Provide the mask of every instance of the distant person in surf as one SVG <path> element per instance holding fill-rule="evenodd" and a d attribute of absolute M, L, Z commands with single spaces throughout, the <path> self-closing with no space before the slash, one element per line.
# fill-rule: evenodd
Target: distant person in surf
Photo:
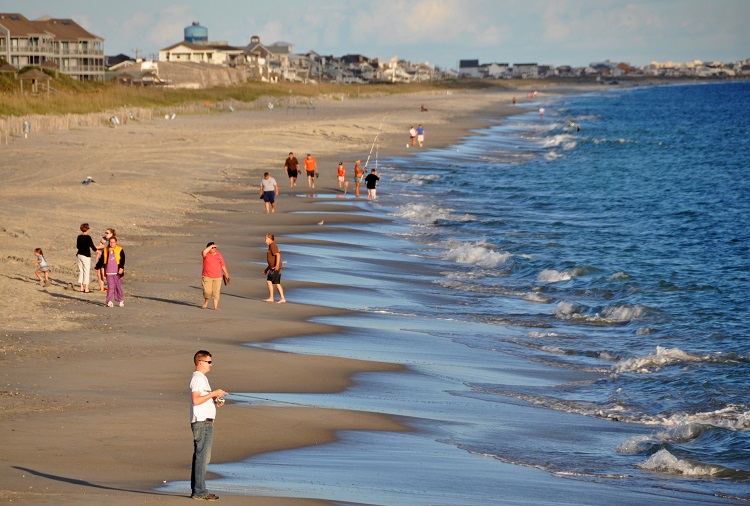
<path fill-rule="evenodd" d="M 355 193 L 356 197 L 360 197 L 360 187 L 364 177 L 365 170 L 361 168 L 361 161 L 357 160 L 354 167 L 355 187 Z"/>
<path fill-rule="evenodd" d="M 340 162 L 337 168 L 337 180 L 339 185 L 339 189 L 346 191 L 347 186 L 346 181 L 346 175 L 345 177 L 346 170 L 342 162 Z"/>
<path fill-rule="evenodd" d="M 379 181 L 379 177 L 376 173 L 376 169 L 372 168 L 370 173 L 365 179 L 366 186 L 368 190 L 368 200 L 377 200 L 376 191 L 377 185 Z"/>

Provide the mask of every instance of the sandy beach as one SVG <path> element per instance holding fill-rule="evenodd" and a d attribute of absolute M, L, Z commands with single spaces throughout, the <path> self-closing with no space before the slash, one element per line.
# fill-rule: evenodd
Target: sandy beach
<path fill-rule="evenodd" d="M 368 220 L 367 216 L 347 214 L 347 205 L 316 205 L 312 212 L 305 180 L 292 190 L 281 167 L 290 149 L 301 160 L 308 152 L 317 157 L 321 174 L 316 191 L 336 194 L 335 167 L 342 160 L 350 174 L 354 160 L 366 158 L 378 130 L 380 154 L 407 154 L 408 126 L 419 123 L 426 125 L 426 148 L 446 145 L 484 124 L 484 118 L 512 114 L 511 97 L 524 92 L 453 92 L 419 96 L 409 95 L 317 103 L 314 111 L 280 109 L 182 117 L 120 126 L 30 135 L 3 147 L 0 265 L 2 340 L 3 386 L 0 390 L 0 428 L 6 435 L 6 455 L 0 476 L 0 499 L 41 504 L 91 504 L 176 503 L 188 496 L 153 491 L 168 481 L 189 480 L 192 447 L 188 421 L 188 380 L 193 370 L 192 355 L 200 348 L 211 350 L 216 364 L 209 378 L 213 387 L 238 392 L 335 392 L 351 386 L 353 374 L 368 371 L 398 371 L 398 365 L 276 352 L 246 347 L 243 343 L 335 331 L 332 327 L 307 322 L 311 317 L 344 313 L 296 299 L 295 290 L 306 283 L 284 280 L 288 305 L 262 303 L 267 291 L 261 272 L 265 258 L 264 233 L 280 236 L 308 231 L 325 217 L 328 230 L 340 223 Z M 368 412 L 260 406 L 232 406 L 231 402 L 219 412 L 212 463 L 234 462 L 255 454 L 335 441 L 337 431 L 409 431 L 409 427 L 390 417 Z M 105 308 L 103 294 L 76 292 L 75 239 L 82 222 L 89 222 L 96 240 L 108 226 L 114 228 L 127 255 L 124 308 Z M 233 281 L 223 291 L 219 311 L 200 310 L 200 251 L 208 241 L 216 241 L 225 258 Z M 256 192 L 264 170 L 276 178 L 281 190 L 276 214 L 266 215 Z M 50 288 L 40 288 L 31 263 L 35 247 L 41 247 L 52 268 Z M 249 498 L 223 495 L 222 502 L 249 504 L 325 504 L 311 499 Z M 81 185 L 88 176 L 96 182 Z"/>

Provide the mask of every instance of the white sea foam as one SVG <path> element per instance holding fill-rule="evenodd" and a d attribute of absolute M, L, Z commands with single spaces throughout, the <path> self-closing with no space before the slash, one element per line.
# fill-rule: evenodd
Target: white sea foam
<path fill-rule="evenodd" d="M 582 313 L 582 308 L 572 303 L 564 301 L 559 301 L 554 311 L 554 315 L 559 319 L 566 320 L 574 320 L 594 323 L 617 324 L 624 323 L 638 319 L 646 309 L 641 306 L 634 306 L 626 305 L 607 307 L 598 312 L 593 315 L 589 315 Z"/>
<path fill-rule="evenodd" d="M 558 134 L 551 137 L 545 138 L 543 145 L 544 148 L 550 148 L 561 147 L 566 150 L 574 148 L 578 144 L 575 136 L 568 134 Z"/>
<path fill-rule="evenodd" d="M 645 309 L 644 307 L 640 306 L 620 305 L 622 306 L 614 306 L 606 308 L 600 313 L 598 313 L 593 317 L 589 318 L 590 321 L 623 322 L 627 322 L 639 318 L 643 313 Z"/>
<path fill-rule="evenodd" d="M 402 182 L 410 184 L 422 185 L 428 182 L 436 181 L 442 178 L 437 174 L 425 174 L 403 173 L 395 173 L 388 177 L 390 179 L 397 182 Z"/>
<path fill-rule="evenodd" d="M 624 272 L 619 272 L 612 274 L 609 278 L 609 280 L 614 281 L 620 281 L 625 280 L 631 278 L 629 277 L 631 276 Z"/>
<path fill-rule="evenodd" d="M 679 364 L 689 362 L 697 362 L 703 360 L 701 357 L 688 354 L 678 348 L 666 348 L 657 346 L 654 354 L 643 357 L 633 357 L 619 361 L 612 366 L 612 371 L 616 373 L 634 372 L 637 373 L 650 373 L 656 371 L 665 366 Z"/>
<path fill-rule="evenodd" d="M 544 303 L 549 303 L 552 299 L 540 292 L 528 292 L 523 295 L 523 299 L 531 302 Z"/>
<path fill-rule="evenodd" d="M 559 337 L 559 334 L 554 332 L 548 332 L 530 331 L 527 335 L 532 338 L 540 338 Z"/>
<path fill-rule="evenodd" d="M 552 269 L 545 269 L 538 274 L 537 279 L 538 282 L 553 283 L 569 280 L 573 278 L 575 274 L 573 271 L 560 271 Z"/>
<path fill-rule="evenodd" d="M 452 211 L 437 205 L 419 204 L 407 204 L 397 210 L 394 214 L 413 222 L 421 224 L 434 224 L 443 221 L 451 221 L 466 222 L 475 220 L 474 216 L 467 214 L 460 215 L 452 213 Z"/>
<path fill-rule="evenodd" d="M 558 159 L 562 157 L 563 155 L 553 151 L 549 151 L 551 152 L 546 153 L 544 157 L 546 161 L 553 161 Z"/>
<path fill-rule="evenodd" d="M 446 252 L 442 255 L 443 259 L 466 265 L 474 265 L 487 268 L 494 268 L 501 264 L 505 263 L 512 257 L 511 253 L 495 251 L 492 246 L 482 241 L 477 242 L 462 242 L 452 244 Z"/>
<path fill-rule="evenodd" d="M 638 465 L 639 468 L 647 470 L 690 476 L 714 476 L 725 469 L 720 466 L 716 466 L 700 463 L 678 458 L 665 449 L 662 449 L 655 453 L 647 460 L 643 463 Z"/>

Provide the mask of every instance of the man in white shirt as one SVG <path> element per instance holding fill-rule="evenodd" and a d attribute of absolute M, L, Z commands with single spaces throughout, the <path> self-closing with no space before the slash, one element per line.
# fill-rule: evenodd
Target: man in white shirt
<path fill-rule="evenodd" d="M 192 463 L 191 486 L 192 491 L 191 498 L 212 501 L 220 499 L 216 495 L 208 493 L 205 482 L 207 467 L 210 460 L 213 441 L 213 424 L 216 414 L 216 408 L 222 406 L 224 402 L 223 396 L 228 395 L 226 391 L 219 389 L 212 391 L 206 375 L 211 370 L 212 362 L 212 356 L 208 351 L 200 350 L 194 355 L 195 370 L 190 381 L 191 399 L 191 426 L 194 442 L 194 451 Z"/>
<path fill-rule="evenodd" d="M 268 172 L 265 172 L 260 184 L 260 198 L 264 200 L 265 203 L 266 213 L 275 213 L 275 198 L 279 193 L 277 182 Z"/>

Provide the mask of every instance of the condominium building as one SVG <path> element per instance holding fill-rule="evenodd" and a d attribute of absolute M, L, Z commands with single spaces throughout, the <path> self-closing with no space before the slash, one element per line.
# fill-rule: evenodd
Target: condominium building
<path fill-rule="evenodd" d="M 32 21 L 20 14 L 0 13 L 0 57 L 19 69 L 29 66 L 39 66 L 53 62 L 60 72 L 80 81 L 103 80 L 105 71 L 104 60 L 104 39 L 88 32 L 71 19 L 58 19 L 47 16 Z"/>

